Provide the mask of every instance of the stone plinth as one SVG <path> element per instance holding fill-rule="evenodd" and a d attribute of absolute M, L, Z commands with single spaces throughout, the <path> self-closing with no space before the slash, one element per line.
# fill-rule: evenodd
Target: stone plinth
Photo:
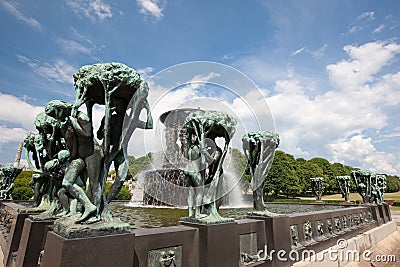
<path fill-rule="evenodd" d="M 383 223 L 384 225 L 384 221 L 382 217 L 381 216 L 381 212 L 378 206 L 379 205 L 377 205 L 368 204 L 366 205 L 371 207 L 371 211 L 372 215 L 374 221 L 376 221 L 378 226 L 382 225 Z"/>
<path fill-rule="evenodd" d="M 173 264 L 169 266 L 181 267 L 190 266 L 197 266 L 198 256 L 198 230 L 195 228 L 183 226 L 172 226 L 174 227 L 169 227 L 146 229 L 142 229 L 134 230 L 135 236 L 135 267 L 141 267 L 154 266 L 155 261 L 159 265 L 159 261 L 162 257 L 162 253 L 168 253 L 169 251 L 173 251 Z"/>
<path fill-rule="evenodd" d="M 95 237 L 68 239 L 62 237 L 50 230 L 47 235 L 41 267 L 70 267 L 93 266 L 108 266 L 123 267 L 134 266 L 134 251 L 135 235 L 132 233 L 113 235 Z"/>
<path fill-rule="evenodd" d="M 181 224 L 198 229 L 198 266 L 205 267 L 237 266 L 239 265 L 240 259 L 239 230 L 236 222 L 216 224 L 198 224 L 181 221 Z"/>
<path fill-rule="evenodd" d="M 0 232 L 1 230 L 0 239 L 0 244 L 4 255 L 3 259 L 3 263 L 5 266 L 9 266 L 13 260 L 13 255 L 17 252 L 20 242 L 25 219 L 30 215 L 38 213 L 37 211 L 28 209 L 24 206 L 15 203 L 9 202 L 2 202 L 0 210 Z"/>
<path fill-rule="evenodd" d="M 237 221 L 240 240 L 240 245 L 241 265 L 250 266 L 267 266 L 267 260 L 262 260 L 258 259 L 258 251 L 265 251 L 267 243 L 265 234 L 265 230 L 264 221 L 261 220 L 243 219 Z M 265 253 L 261 253 L 260 256 L 262 257 Z"/>
<path fill-rule="evenodd" d="M 76 222 L 81 215 L 77 213 L 77 215 L 69 217 L 57 219 L 54 223 L 54 227 L 53 231 L 64 238 L 69 239 L 94 237 L 110 235 L 117 234 L 121 234 L 130 233 L 130 227 L 128 223 L 124 223 L 118 218 L 113 218 L 108 221 L 100 221 L 95 223 L 89 224 L 77 224 Z"/>
<path fill-rule="evenodd" d="M 251 219 L 263 220 L 265 223 L 265 238 L 267 242 L 267 247 L 268 255 L 270 255 L 271 251 L 275 251 L 275 255 L 280 250 L 284 250 L 287 254 L 291 249 L 291 243 L 290 230 L 289 217 L 285 215 L 273 216 L 264 216 L 250 214 L 246 216 Z M 292 263 L 277 261 L 276 256 L 272 258 L 271 266 L 290 266 Z"/>
<path fill-rule="evenodd" d="M 38 262 L 41 251 L 43 250 L 44 244 L 46 240 L 47 226 L 52 225 L 54 221 L 53 219 L 36 221 L 32 219 L 32 215 L 29 218 L 25 219 L 20 242 L 19 247 L 17 253 L 16 262 L 16 266 L 25 267 L 30 267 L 28 266 L 36 267 Z"/>

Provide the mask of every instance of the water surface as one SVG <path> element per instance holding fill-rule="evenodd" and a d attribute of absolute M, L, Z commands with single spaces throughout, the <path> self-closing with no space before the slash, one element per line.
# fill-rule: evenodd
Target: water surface
<path fill-rule="evenodd" d="M 112 204 L 113 215 L 120 218 L 123 221 L 130 224 L 132 229 L 145 228 L 151 228 L 173 226 L 179 225 L 180 218 L 187 217 L 188 213 L 187 209 L 182 208 L 162 207 L 154 207 L 132 206 L 126 203 L 114 202 Z M 275 213 L 288 214 L 308 212 L 324 210 L 329 210 L 343 208 L 343 206 L 335 205 L 326 205 L 286 204 L 268 203 L 266 208 L 270 211 Z M 243 208 L 221 208 L 219 212 L 221 216 L 226 217 L 233 218 L 237 220 L 245 218 L 248 212 L 252 211 L 253 209 L 249 207 Z"/>

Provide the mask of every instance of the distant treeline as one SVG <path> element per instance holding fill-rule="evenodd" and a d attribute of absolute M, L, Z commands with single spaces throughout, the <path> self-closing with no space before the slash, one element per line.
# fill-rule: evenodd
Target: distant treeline
<path fill-rule="evenodd" d="M 311 188 L 309 178 L 316 177 L 324 177 L 325 190 L 324 194 L 333 194 L 340 193 L 335 177 L 338 176 L 349 176 L 351 171 L 358 169 L 353 167 L 344 165 L 340 163 L 331 163 L 327 160 L 323 158 L 315 158 L 308 160 L 301 158 L 296 158 L 292 155 L 284 152 L 280 150 L 276 150 L 274 160 L 265 182 L 264 190 L 266 194 L 276 197 L 280 195 L 288 197 L 307 196 L 311 196 Z M 246 165 L 246 159 L 244 155 L 240 150 L 233 148 L 231 151 L 232 159 L 235 163 L 233 164 L 240 169 L 246 169 L 242 176 L 242 185 L 244 189 L 250 188 L 250 174 L 249 169 Z M 137 158 L 129 156 L 130 167 L 129 168 L 130 172 L 129 176 L 135 178 L 141 171 L 149 169 L 151 165 L 152 154 L 150 153 L 145 156 Z M 400 182 L 399 177 L 395 176 L 387 175 L 387 187 L 386 192 L 395 192 L 400 191 Z M 351 192 L 356 192 L 355 184 L 351 180 Z"/>
<path fill-rule="evenodd" d="M 327 160 L 323 158 L 315 158 L 308 160 L 301 158 L 294 159 L 293 155 L 277 150 L 275 153 L 274 161 L 266 179 L 264 189 L 265 193 L 275 195 L 281 194 L 287 197 L 305 196 L 309 194 L 311 190 L 310 182 L 309 178 L 316 177 L 323 177 L 324 179 L 325 190 L 324 194 L 331 194 L 340 193 L 335 177 L 338 176 L 349 176 L 351 171 L 359 169 L 353 167 L 344 165 L 340 163 L 331 163 Z M 395 192 L 400 191 L 400 182 L 399 177 L 395 176 L 387 175 L 387 187 L 385 192 Z M 351 192 L 357 192 L 353 181 L 351 181 Z"/>

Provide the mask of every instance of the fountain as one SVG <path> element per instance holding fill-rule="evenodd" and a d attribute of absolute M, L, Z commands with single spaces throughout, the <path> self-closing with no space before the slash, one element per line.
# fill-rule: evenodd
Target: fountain
<path fill-rule="evenodd" d="M 161 151 L 156 156 L 156 160 L 152 162 L 156 169 L 143 172 L 138 175 L 137 185 L 144 190 L 143 200 L 143 204 L 148 205 L 162 205 L 185 206 L 187 199 L 186 191 L 181 188 L 187 184 L 183 170 L 187 155 L 187 145 L 184 136 L 184 131 L 182 127 L 188 115 L 196 109 L 176 109 L 163 113 L 158 120 L 163 124 L 162 136 L 164 141 L 161 145 Z"/>

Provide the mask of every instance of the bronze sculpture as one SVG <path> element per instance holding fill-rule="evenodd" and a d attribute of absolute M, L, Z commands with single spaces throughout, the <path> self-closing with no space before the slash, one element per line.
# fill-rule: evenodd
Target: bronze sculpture
<path fill-rule="evenodd" d="M 276 133 L 268 131 L 253 131 L 255 132 L 250 132 L 243 136 L 242 140 L 244 152 L 250 167 L 250 173 L 252 178 L 251 182 L 253 193 L 253 207 L 256 212 L 263 212 L 264 215 L 277 215 L 268 211 L 264 202 L 263 192 L 265 179 L 273 161 L 274 153 L 280 142 L 279 135 Z"/>
<path fill-rule="evenodd" d="M 236 120 L 230 115 L 224 112 L 207 110 L 200 110 L 190 113 L 186 120 L 185 124 L 186 138 L 189 145 L 188 148 L 189 161 L 185 169 L 185 173 L 192 187 L 188 197 L 189 217 L 187 220 L 206 224 L 211 223 L 219 223 L 233 220 L 228 218 L 224 218 L 218 214 L 216 201 L 217 189 L 223 171 L 222 164 L 225 158 L 228 148 L 229 143 L 236 129 Z M 218 137 L 224 138 L 224 147 L 220 148 L 215 142 Z M 201 206 L 204 206 L 204 215 L 201 210 Z M 195 203 L 195 211 L 192 210 Z"/>

